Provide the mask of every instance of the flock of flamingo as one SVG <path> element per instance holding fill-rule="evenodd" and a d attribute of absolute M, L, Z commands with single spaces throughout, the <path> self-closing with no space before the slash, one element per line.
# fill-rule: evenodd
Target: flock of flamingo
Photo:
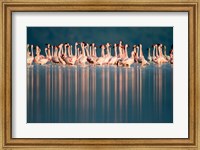
<path fill-rule="evenodd" d="M 141 66 L 149 65 L 151 61 L 152 62 L 156 64 L 169 63 L 173 64 L 173 48 L 171 49 L 169 57 L 166 53 L 166 48 L 167 47 L 162 44 L 156 44 L 152 45 L 153 50 L 153 54 L 151 56 L 151 50 L 152 49 L 148 48 L 148 54 L 147 61 L 145 58 L 143 54 L 142 48 L 142 44 L 134 45 L 133 45 L 130 58 L 128 55 L 128 49 L 129 45 L 127 44 L 123 45 L 122 41 L 120 41 L 119 44 L 114 44 L 113 48 L 114 52 L 114 56 L 112 56 L 111 52 L 112 48 L 110 43 L 106 43 L 105 45 L 100 45 L 101 52 L 101 56 L 98 57 L 96 52 L 97 48 L 95 44 L 95 43 L 90 44 L 83 42 L 80 43 L 76 42 L 75 44 L 74 53 L 73 55 L 72 48 L 73 46 L 68 43 L 63 44 L 62 42 L 59 46 L 54 46 L 50 44 L 46 44 L 45 53 L 45 54 L 47 56 L 41 55 L 41 49 L 39 46 L 35 46 L 27 44 L 27 63 L 28 65 L 32 65 L 32 63 L 43 65 L 49 63 L 59 64 L 64 65 L 82 65 L 86 64 L 101 65 L 113 65 L 130 67 L 133 63 L 141 63 Z M 33 51 L 35 48 L 36 54 L 35 58 Z"/>

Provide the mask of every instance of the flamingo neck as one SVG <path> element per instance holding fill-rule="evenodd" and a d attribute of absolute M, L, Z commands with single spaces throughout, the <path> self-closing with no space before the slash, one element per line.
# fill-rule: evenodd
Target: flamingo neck
<path fill-rule="evenodd" d="M 150 57 L 150 47 L 148 50 L 148 57 Z"/>
<path fill-rule="evenodd" d="M 52 53 L 51 54 L 53 58 L 53 46 L 51 47 L 52 49 Z"/>
<path fill-rule="evenodd" d="M 75 55 L 77 58 L 77 45 L 75 45 Z"/>
<path fill-rule="evenodd" d="M 95 57 L 95 48 L 96 47 L 92 46 L 92 51 L 91 49 L 92 53 L 91 51 L 93 57 L 94 55 Z"/>
<path fill-rule="evenodd" d="M 94 48 L 94 56 L 97 57 L 96 52 L 96 48 Z"/>
<path fill-rule="evenodd" d="M 155 47 L 153 47 L 153 57 L 155 57 Z"/>
<path fill-rule="evenodd" d="M 90 45 L 89 50 L 89 54 L 91 57 L 92 53 L 92 49 Z"/>
<path fill-rule="evenodd" d="M 142 57 L 143 56 L 142 47 L 140 47 L 140 57 Z"/>
<path fill-rule="evenodd" d="M 72 50 L 72 46 L 70 46 L 70 56 L 72 56 L 73 55 Z"/>
<path fill-rule="evenodd" d="M 164 48 L 164 54 L 166 57 L 166 48 Z"/>
<path fill-rule="evenodd" d="M 34 56 L 33 52 L 33 48 L 31 48 L 31 56 L 34 57 L 33 54 Z"/>
<path fill-rule="evenodd" d="M 125 56 L 128 57 L 127 48 L 126 46 L 125 49 Z"/>
<path fill-rule="evenodd" d="M 86 51 L 86 55 L 89 56 L 89 51 L 87 46 Z"/>
<path fill-rule="evenodd" d="M 115 47 L 115 55 L 117 58 L 117 47 Z"/>
<path fill-rule="evenodd" d="M 68 46 L 67 51 L 69 57 L 70 55 L 70 46 Z"/>
<path fill-rule="evenodd" d="M 159 56 L 162 56 L 162 48 L 160 46 L 158 52 L 159 50 Z"/>

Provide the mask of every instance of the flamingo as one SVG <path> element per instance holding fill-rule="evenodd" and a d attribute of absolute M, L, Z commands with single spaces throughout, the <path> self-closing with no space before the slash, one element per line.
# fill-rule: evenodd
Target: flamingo
<path fill-rule="evenodd" d="M 47 48 L 45 48 L 45 54 L 47 59 L 48 59 Z"/>
<path fill-rule="evenodd" d="M 81 48 L 77 48 L 78 54 L 77 58 L 77 62 L 79 62 L 79 60 L 83 55 L 80 49 Z M 77 41 L 76 44 L 77 45 L 78 45 Z"/>
<path fill-rule="evenodd" d="M 137 45 L 138 46 L 135 45 L 136 50 L 135 54 L 135 58 L 134 59 L 137 64 L 139 61 L 139 55 L 138 57 L 139 50 L 139 46 Z"/>
<path fill-rule="evenodd" d="M 124 60 L 128 58 L 128 54 L 127 49 L 129 46 L 128 44 L 125 44 L 124 51 Z"/>
<path fill-rule="evenodd" d="M 55 46 L 55 51 L 53 53 L 53 45 L 52 47 L 52 56 L 53 54 L 52 58 L 52 62 L 55 63 L 59 63 L 58 52 L 58 48 L 59 47 Z"/>
<path fill-rule="evenodd" d="M 74 62 L 72 58 L 74 56 L 70 56 L 71 54 L 70 55 L 71 51 L 71 46 L 67 43 L 65 43 L 64 46 L 64 52 L 61 57 L 62 57 L 62 58 L 67 65 L 74 65 L 75 64 L 75 60 Z M 66 50 L 67 49 L 69 50 Z"/>
<path fill-rule="evenodd" d="M 142 50 L 142 44 L 139 44 L 140 51 L 139 56 L 139 62 L 143 64 L 141 64 L 142 67 L 146 65 L 150 65 L 149 64 L 144 57 Z"/>
<path fill-rule="evenodd" d="M 138 62 L 141 63 L 142 63 L 143 54 L 142 49 L 142 44 L 137 45 L 139 46 L 139 55 Z"/>
<path fill-rule="evenodd" d="M 30 65 L 31 65 L 34 59 L 33 50 L 33 45 L 31 45 L 31 54 L 29 51 L 29 43 L 27 46 L 27 64 Z"/>
<path fill-rule="evenodd" d="M 128 48 L 128 44 L 126 44 L 125 47 L 125 53 L 124 51 L 125 55 L 123 56 L 125 56 L 122 62 L 122 65 L 125 66 L 126 66 L 130 67 L 134 62 L 134 52 L 131 53 L 131 57 L 129 59 L 127 49 Z"/>
<path fill-rule="evenodd" d="M 121 59 L 123 52 L 123 48 L 122 50 L 123 44 L 122 46 L 122 41 L 120 41 L 119 44 L 119 56 Z"/>
<path fill-rule="evenodd" d="M 72 56 L 71 45 L 68 44 L 68 57 L 71 57 Z"/>
<path fill-rule="evenodd" d="M 77 60 L 81 54 L 80 49 L 81 48 L 77 48 Z"/>
<path fill-rule="evenodd" d="M 87 61 L 92 64 L 95 64 L 97 59 L 95 56 L 95 52 L 93 51 L 95 51 L 94 44 L 93 42 L 90 46 L 90 50 L 89 55 L 87 58 Z"/>
<path fill-rule="evenodd" d="M 64 45 L 64 52 L 61 56 L 63 60 L 64 60 L 66 64 L 70 65 L 69 61 L 70 63 L 69 58 L 67 55 L 67 51 L 66 48 L 70 47 L 69 46 L 68 42 L 67 44 L 66 42 Z"/>
<path fill-rule="evenodd" d="M 77 43 L 75 43 L 75 54 L 73 56 L 72 50 L 72 46 L 73 45 L 69 46 L 70 50 L 70 56 L 71 60 L 70 58 L 70 64 L 73 65 L 76 63 L 77 59 Z"/>
<path fill-rule="evenodd" d="M 100 46 L 101 50 L 101 57 L 98 58 L 96 62 L 97 65 L 103 65 L 105 58 L 104 49 L 105 51 L 105 46 L 103 45 Z"/>
<path fill-rule="evenodd" d="M 46 57 L 48 60 L 49 61 L 53 60 L 52 59 L 52 55 L 50 51 L 51 45 L 49 44 L 44 44 L 47 45 L 47 48 L 45 48 L 45 53 Z"/>
<path fill-rule="evenodd" d="M 94 46 L 94 55 L 96 59 L 98 58 L 96 52 L 96 46 Z"/>
<path fill-rule="evenodd" d="M 137 62 L 137 58 L 136 57 L 138 53 L 137 52 L 137 46 L 135 45 L 133 45 L 133 49 L 131 53 L 131 57 L 135 58 L 134 59 L 134 62 Z"/>
<path fill-rule="evenodd" d="M 92 43 L 92 48 L 91 46 L 92 50 L 92 56 L 95 60 L 95 62 L 97 58 L 98 58 L 96 54 L 96 47 L 95 43 Z"/>
<path fill-rule="evenodd" d="M 106 49 L 107 55 L 106 53 L 105 58 L 103 64 L 108 64 L 110 60 L 112 57 L 110 53 L 109 47 L 111 46 L 108 42 L 106 45 Z"/>
<path fill-rule="evenodd" d="M 45 51 L 46 59 L 48 59 L 48 61 L 51 61 L 52 57 L 50 53 L 49 55 L 50 50 L 47 49 L 49 48 L 45 48 Z M 47 53 L 47 51 L 48 51 L 48 52 Z"/>
<path fill-rule="evenodd" d="M 160 49 L 160 45 L 158 44 L 153 45 L 154 49 L 153 50 L 153 61 L 158 64 L 162 64 L 163 63 L 162 56 L 162 50 Z"/>
<path fill-rule="evenodd" d="M 159 55 L 159 56 L 161 63 L 165 63 L 168 62 L 164 56 L 163 57 L 162 49 L 163 45 L 161 44 L 160 43 L 158 47 Z"/>
<path fill-rule="evenodd" d="M 160 59 L 158 58 L 157 49 L 157 44 L 155 44 L 151 47 L 153 47 L 153 57 L 152 58 L 153 62 L 159 64 L 160 63 Z"/>
<path fill-rule="evenodd" d="M 82 55 L 79 59 L 79 63 L 81 64 L 85 64 L 87 61 L 87 57 L 85 53 L 86 42 L 85 44 L 85 42 L 81 42 Z"/>
<path fill-rule="evenodd" d="M 81 48 L 77 48 L 78 54 L 77 58 L 77 62 L 78 64 L 80 59 L 85 53 L 83 55 L 84 49 L 84 48 L 85 43 L 84 42 L 78 43 L 77 41 L 76 43 L 76 47 L 80 44 Z M 84 45 L 82 45 L 83 43 Z M 83 46 L 83 47 L 82 48 L 82 46 Z"/>
<path fill-rule="evenodd" d="M 116 64 L 118 59 L 117 54 L 117 44 L 115 42 L 114 46 L 115 56 L 113 56 L 110 60 L 108 64 L 111 65 L 115 65 Z"/>
<path fill-rule="evenodd" d="M 121 48 L 119 47 L 119 51 L 121 51 L 121 55 L 120 55 L 120 58 L 118 59 L 117 64 L 118 66 L 123 66 L 123 61 L 125 61 L 126 59 L 128 59 L 128 53 L 127 53 L 127 49 L 129 45 L 128 44 L 125 44 L 125 46 L 121 46 Z M 121 45 L 121 43 L 120 44 Z M 120 50 L 121 49 L 121 50 Z"/>
<path fill-rule="evenodd" d="M 36 55 L 34 60 L 36 64 L 44 65 L 45 64 L 48 62 L 48 58 L 47 60 L 43 55 L 40 55 L 41 50 L 39 46 L 36 46 Z"/>
<path fill-rule="evenodd" d="M 58 55 L 58 59 L 59 61 L 62 65 L 66 65 L 66 63 L 63 58 L 61 54 L 63 50 L 63 43 L 62 43 L 57 47 L 59 48 Z"/>
<path fill-rule="evenodd" d="M 135 45 L 133 45 L 133 52 L 132 50 L 131 55 L 134 59 L 134 62 L 137 62 L 137 58 L 136 57 L 138 53 L 137 52 L 137 46 Z"/>
<path fill-rule="evenodd" d="M 89 55 L 92 56 L 92 47 L 91 49 L 92 45 L 90 43 L 89 50 Z"/>
<path fill-rule="evenodd" d="M 129 46 L 130 45 L 126 44 L 125 45 L 123 48 L 124 51 L 123 52 L 122 59 L 120 60 L 125 61 L 127 58 L 128 60 L 128 54 L 127 49 Z"/>
<path fill-rule="evenodd" d="M 120 41 L 119 44 L 117 44 L 119 52 L 118 56 L 118 60 L 120 60 L 122 57 L 123 51 L 122 46 L 123 48 L 122 41 Z"/>
<path fill-rule="evenodd" d="M 148 58 L 147 58 L 150 63 L 152 60 L 152 58 L 150 52 L 151 51 L 149 47 L 148 50 Z"/>

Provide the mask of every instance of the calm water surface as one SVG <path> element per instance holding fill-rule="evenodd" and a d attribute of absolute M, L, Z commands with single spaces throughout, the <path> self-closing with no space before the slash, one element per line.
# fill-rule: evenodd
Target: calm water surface
<path fill-rule="evenodd" d="M 51 64 L 44 66 L 36 65 L 27 67 L 27 122 L 30 123 L 169 123 L 173 122 L 173 66 L 169 64 L 166 64 L 159 66 L 152 64 L 142 69 L 139 64 L 135 64 L 129 68 L 118 67 L 114 66 L 83 66 L 67 66 L 49 65 Z"/>

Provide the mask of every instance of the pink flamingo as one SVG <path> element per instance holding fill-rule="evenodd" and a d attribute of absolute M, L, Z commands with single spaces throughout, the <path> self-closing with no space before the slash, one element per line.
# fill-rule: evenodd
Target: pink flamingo
<path fill-rule="evenodd" d="M 36 46 L 36 55 L 34 60 L 36 64 L 44 65 L 45 64 L 48 62 L 48 58 L 47 60 L 43 55 L 40 55 L 41 50 L 39 46 Z"/>
<path fill-rule="evenodd" d="M 166 53 L 166 46 L 164 46 L 164 56 L 167 61 L 170 62 L 170 55 L 169 57 Z"/>
<path fill-rule="evenodd" d="M 67 65 L 72 65 L 76 62 L 73 63 L 71 53 L 70 55 L 71 51 L 71 46 L 67 43 L 65 43 L 64 46 L 64 52 L 61 57 L 62 57 L 62 58 L 65 62 Z"/>
<path fill-rule="evenodd" d="M 141 64 L 142 67 L 146 65 L 149 65 L 148 61 L 146 61 L 146 59 L 144 57 L 142 50 L 142 44 L 139 44 L 140 51 L 139 56 L 139 62 L 143 64 Z"/>
<path fill-rule="evenodd" d="M 81 42 L 82 55 L 79 59 L 79 63 L 83 65 L 87 62 L 87 57 L 85 53 L 86 42 L 85 44 L 85 42 Z"/>
<path fill-rule="evenodd" d="M 58 48 L 59 47 L 55 46 L 55 49 L 53 53 L 53 45 L 52 47 L 52 56 L 53 54 L 52 58 L 52 62 L 55 63 L 59 63 L 60 62 L 58 56 Z"/>
<path fill-rule="evenodd" d="M 138 63 L 136 62 L 138 62 L 138 58 L 137 47 L 136 45 L 133 45 L 133 49 L 131 53 L 131 57 L 132 55 L 134 59 L 134 62 Z"/>
<path fill-rule="evenodd" d="M 108 64 L 110 60 L 112 57 L 110 53 L 110 49 L 108 48 L 111 46 L 108 42 L 106 45 L 106 55 L 104 56 L 105 58 L 103 64 Z"/>
<path fill-rule="evenodd" d="M 52 59 L 52 55 L 50 51 L 50 49 L 51 45 L 49 44 L 45 44 L 47 45 L 47 49 L 46 47 L 45 50 L 46 57 L 48 60 L 49 61 L 53 60 Z"/>
<path fill-rule="evenodd" d="M 167 63 L 168 62 L 166 58 L 164 56 L 162 52 L 163 45 L 161 44 L 160 43 L 158 48 L 159 52 L 159 56 L 161 60 L 161 63 Z"/>
<path fill-rule="evenodd" d="M 118 57 L 120 58 L 124 57 L 122 56 L 123 54 L 123 48 L 122 41 L 120 41 L 118 45 L 119 50 L 119 54 Z"/>
<path fill-rule="evenodd" d="M 127 60 L 122 61 L 123 66 L 125 66 L 130 67 L 134 62 L 134 55 L 133 54 L 135 53 L 132 53 L 130 58 L 125 59 Z"/>
<path fill-rule="evenodd" d="M 83 55 L 80 48 L 77 48 L 78 44 L 78 42 L 75 43 L 76 46 L 75 46 L 77 49 L 78 54 L 77 57 L 77 61 L 76 59 L 77 63 L 78 63 L 80 59 Z"/>
<path fill-rule="evenodd" d="M 115 42 L 114 47 L 114 51 L 115 55 L 111 58 L 108 64 L 111 65 L 116 65 L 118 59 L 117 52 L 117 44 Z"/>
<path fill-rule="evenodd" d="M 63 58 L 61 52 L 62 54 L 63 48 L 63 43 L 62 43 L 57 47 L 59 48 L 58 55 L 59 62 L 63 65 L 66 65 L 66 63 Z"/>
<path fill-rule="evenodd" d="M 33 50 L 33 45 L 31 45 L 31 52 L 29 52 L 29 43 L 27 46 L 27 64 L 30 65 L 31 65 L 34 59 Z"/>
<path fill-rule="evenodd" d="M 123 63 L 122 62 L 128 58 L 127 50 L 128 46 L 128 44 L 123 45 L 125 46 L 119 46 L 119 53 L 120 51 L 119 57 L 117 63 L 118 66 L 123 66 Z M 118 44 L 121 45 L 123 44 Z"/>
<path fill-rule="evenodd" d="M 98 58 L 96 62 L 97 65 L 103 65 L 105 57 L 104 50 L 105 50 L 105 46 L 103 45 L 100 46 L 101 50 L 101 57 Z"/>
<path fill-rule="evenodd" d="M 130 67 L 134 62 L 134 53 L 131 53 L 131 57 L 129 59 L 127 49 L 128 48 L 128 44 L 126 44 L 125 47 L 125 57 L 123 61 L 122 59 L 122 64 L 123 66 L 127 66 Z"/>
<path fill-rule="evenodd" d="M 153 55 L 152 59 L 154 63 L 160 63 L 157 61 L 159 61 L 158 57 L 157 48 L 157 44 L 154 44 L 153 47 Z"/>
<path fill-rule="evenodd" d="M 77 59 L 77 43 L 75 43 L 75 54 L 73 55 L 72 49 L 72 45 L 67 48 L 70 48 L 70 54 L 68 54 L 70 58 L 69 61 L 71 65 L 74 65 L 76 63 Z"/>
<path fill-rule="evenodd" d="M 93 42 L 90 46 L 90 51 L 89 55 L 87 59 L 88 62 L 92 64 L 95 64 L 97 60 L 96 53 L 96 48 L 94 43 Z"/>

